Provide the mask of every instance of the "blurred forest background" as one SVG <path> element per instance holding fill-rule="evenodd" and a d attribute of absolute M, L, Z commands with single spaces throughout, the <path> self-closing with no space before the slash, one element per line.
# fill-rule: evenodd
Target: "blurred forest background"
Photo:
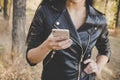
<path fill-rule="evenodd" d="M 41 70 L 42 72 L 42 67 L 41 63 L 36 66 L 32 67 L 27 64 L 25 57 L 26 43 L 25 45 L 26 36 L 28 32 L 29 27 L 33 18 L 35 11 L 40 3 L 42 1 L 40 0 L 0 0 L 0 80 L 40 80 Z M 103 70 L 103 72 L 101 76 L 100 77 L 101 79 L 99 80 L 120 80 L 120 38 L 120 0 L 94 0 L 94 4 L 95 8 L 99 10 L 106 15 L 107 20 L 110 33 L 110 38 L 112 53 L 111 59 L 110 63 L 107 64 Z M 94 56 L 92 57 L 94 58 L 97 52 L 97 51 L 95 48 L 93 51 Z"/>

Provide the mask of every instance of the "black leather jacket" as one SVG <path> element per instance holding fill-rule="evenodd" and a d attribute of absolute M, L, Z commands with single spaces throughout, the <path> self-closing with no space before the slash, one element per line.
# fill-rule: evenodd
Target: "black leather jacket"
<path fill-rule="evenodd" d="M 42 80 L 94 80 L 94 74 L 87 75 L 89 74 L 84 73 L 83 69 L 84 69 L 86 65 L 85 66 L 82 62 L 87 59 L 91 57 L 91 52 L 94 46 L 96 46 L 98 50 L 99 55 L 104 55 L 109 57 L 110 55 L 110 46 L 108 36 L 108 31 L 107 27 L 106 20 L 103 14 L 102 14 L 96 10 L 91 6 L 87 6 L 88 12 L 86 13 L 88 13 L 86 22 L 79 28 L 81 29 L 76 30 L 65 7 L 61 8 L 57 7 L 57 5 L 54 5 L 46 3 L 47 4 L 40 5 L 40 6 L 37 10 L 33 20 L 29 31 L 28 40 L 28 47 L 27 51 L 38 46 L 48 37 L 51 32 L 52 29 L 54 28 L 69 29 L 71 37 L 71 38 L 73 41 L 73 42 L 72 46 L 64 50 L 55 51 L 51 51 L 48 55 L 44 60 L 43 63 L 43 67 Z M 31 66 L 36 64 L 34 64 L 29 62 L 28 58 L 27 60 Z M 80 79 L 80 78 L 84 78 L 85 79 Z"/>

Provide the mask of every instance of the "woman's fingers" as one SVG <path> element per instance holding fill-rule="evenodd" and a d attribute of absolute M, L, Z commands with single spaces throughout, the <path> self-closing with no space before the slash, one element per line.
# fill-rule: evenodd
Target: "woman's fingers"
<path fill-rule="evenodd" d="M 56 50 L 66 49 L 67 48 L 71 46 L 72 42 L 71 38 L 70 40 L 69 38 L 68 40 L 66 40 L 58 42 L 54 42 L 51 44 L 53 49 Z"/>
<path fill-rule="evenodd" d="M 55 37 L 51 34 L 48 38 L 49 41 L 52 42 L 57 42 L 65 40 L 65 38 L 61 36 L 59 37 Z"/>
<path fill-rule="evenodd" d="M 94 61 L 90 59 L 89 59 L 85 61 L 84 60 L 84 64 L 88 64 L 86 68 L 84 70 L 87 74 L 96 73 L 98 72 L 98 67 L 95 61 Z"/>
<path fill-rule="evenodd" d="M 48 39 L 48 45 L 51 49 L 56 50 L 66 49 L 67 48 L 71 46 L 72 44 L 72 40 L 70 39 L 65 39 L 63 36 L 55 37 L 51 34 L 48 38 L 47 41 Z"/>
<path fill-rule="evenodd" d="M 84 64 L 86 64 L 94 62 L 92 59 L 88 59 L 84 61 Z"/>
<path fill-rule="evenodd" d="M 88 63 L 88 66 L 83 70 L 88 74 L 95 73 L 97 69 L 96 65 L 92 66 L 91 67 L 92 64 L 92 62 L 90 66 Z"/>

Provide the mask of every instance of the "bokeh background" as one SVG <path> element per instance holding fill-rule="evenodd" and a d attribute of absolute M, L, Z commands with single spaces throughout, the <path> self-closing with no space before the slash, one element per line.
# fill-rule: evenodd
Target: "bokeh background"
<path fill-rule="evenodd" d="M 27 61 L 26 63 L 25 54 L 26 46 L 25 41 L 30 25 L 36 10 L 41 1 L 42 0 L 7 0 L 7 3 L 7 4 L 4 3 L 6 0 L 0 0 L 0 80 L 40 80 L 42 69 L 42 62 L 37 65 L 32 67 L 28 65 Z M 104 13 L 107 19 L 109 29 L 110 33 L 109 38 L 110 38 L 111 48 L 112 53 L 110 62 L 106 65 L 100 77 L 101 79 L 99 80 L 120 80 L 120 0 L 94 0 L 94 7 L 103 13 Z M 93 53 L 93 58 L 94 60 L 97 53 L 97 52 L 96 48 L 94 48 Z"/>

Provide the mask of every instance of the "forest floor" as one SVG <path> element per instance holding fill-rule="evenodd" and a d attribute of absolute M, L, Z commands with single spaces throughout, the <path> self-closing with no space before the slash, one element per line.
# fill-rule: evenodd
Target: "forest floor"
<path fill-rule="evenodd" d="M 11 51 L 12 38 L 11 37 L 12 31 L 11 23 L 12 25 L 11 16 L 9 21 L 8 21 L 3 18 L 2 12 L 0 12 L 0 80 L 40 80 L 40 76 L 42 71 L 42 63 L 41 63 L 36 66 L 32 67 L 28 65 L 25 58 L 25 54 L 21 54 L 17 55 L 18 54 L 12 54 Z M 111 49 L 112 53 L 110 62 L 107 64 L 103 70 L 102 75 L 102 79 L 100 80 L 120 80 L 120 32 L 119 30 L 115 32 L 113 31 L 111 32 L 110 30 L 110 37 Z M 30 4 L 34 6 L 35 7 L 32 7 L 28 6 L 27 10 L 26 29 L 26 34 L 27 34 L 29 27 L 35 11 L 36 6 L 34 5 L 39 5 L 35 3 L 31 3 L 27 2 Z M 96 55 L 97 52 L 95 48 L 92 53 Z"/>

